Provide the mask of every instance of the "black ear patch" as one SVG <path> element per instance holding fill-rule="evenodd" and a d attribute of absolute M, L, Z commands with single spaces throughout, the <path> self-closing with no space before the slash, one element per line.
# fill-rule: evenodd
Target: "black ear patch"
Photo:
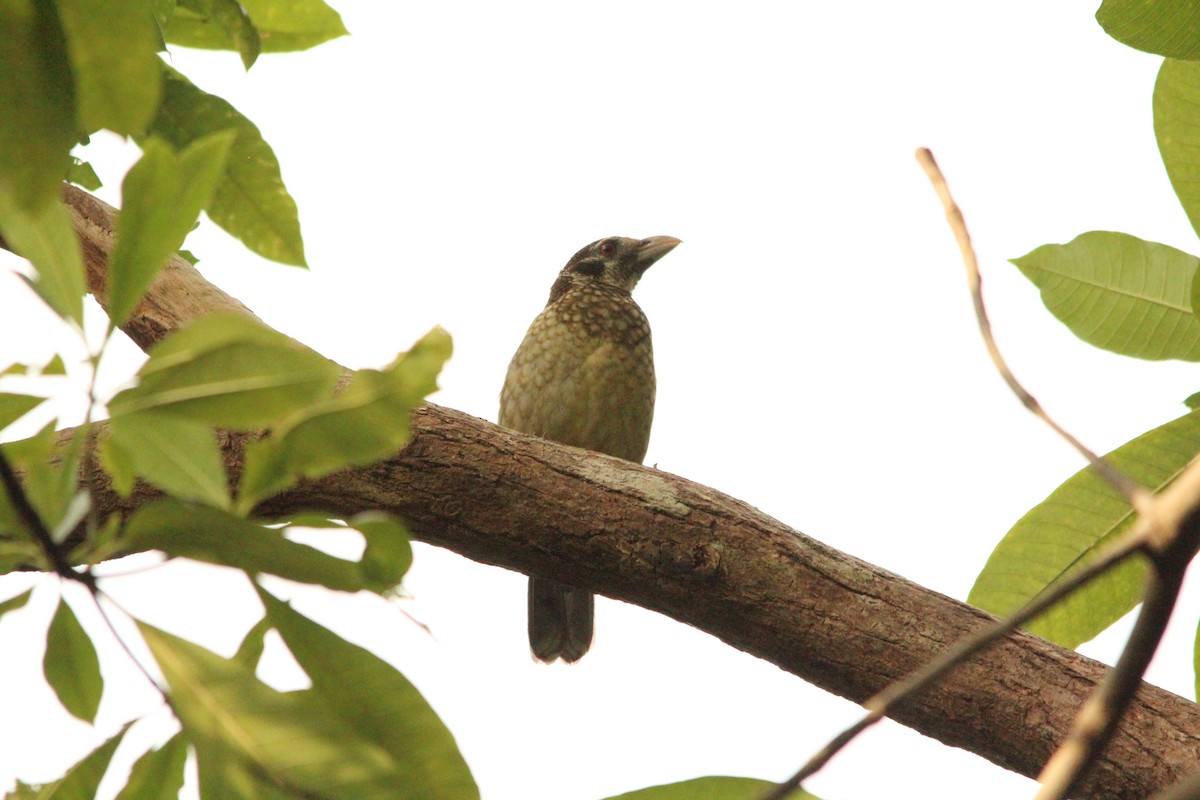
<path fill-rule="evenodd" d="M 604 270 L 604 262 L 596 259 L 585 259 L 576 264 L 574 269 L 578 274 L 589 276 L 599 276 Z"/>

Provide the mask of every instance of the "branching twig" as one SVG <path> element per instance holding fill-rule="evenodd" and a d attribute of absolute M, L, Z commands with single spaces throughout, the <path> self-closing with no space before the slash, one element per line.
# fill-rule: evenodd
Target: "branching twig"
<path fill-rule="evenodd" d="M 1043 768 L 1039 781 L 1043 784 L 1036 800 L 1054 800 L 1067 797 L 1077 788 L 1086 770 L 1096 759 L 1110 740 L 1133 698 L 1161 639 L 1176 603 L 1185 572 L 1200 543 L 1200 460 L 1193 460 L 1180 476 L 1154 500 L 1128 538 L 1138 543 L 1151 560 L 1151 569 L 1144 592 L 1142 609 L 1119 660 L 1106 679 L 1081 707 L 1068 737 Z"/>
<path fill-rule="evenodd" d="M 1065 797 L 1081 778 L 1085 767 L 1103 748 L 1137 688 L 1170 617 L 1190 555 L 1179 559 L 1173 537 L 1165 536 L 1166 546 L 1156 547 L 1156 536 L 1163 537 L 1162 517 L 1153 494 L 1094 453 L 1052 419 L 1012 373 L 996 345 L 982 294 L 982 280 L 966 223 L 930 150 L 921 147 L 915 154 L 940 199 L 964 261 L 980 333 L 996 369 L 1023 405 L 1084 455 L 1094 470 L 1138 511 L 1141 523 L 1087 566 L 1035 598 L 1010 618 L 970 636 L 902 681 L 898 681 L 863 703 L 869 714 L 834 738 L 794 775 L 761 800 L 782 800 L 864 730 L 894 711 L 898 704 L 920 691 L 971 656 L 1004 637 L 1070 593 L 1139 551 L 1151 556 L 1152 568 L 1139 620 L 1117 666 L 1081 710 L 1067 742 L 1057 750 L 1042 772 L 1043 788 L 1037 800 Z"/>
<path fill-rule="evenodd" d="M 1127 536 L 1114 543 L 1093 561 L 1034 599 L 1008 619 L 999 621 L 962 640 L 944 653 L 907 677 L 890 685 L 864 702 L 868 714 L 833 738 L 795 774 L 764 796 L 760 800 L 783 800 L 805 780 L 825 766 L 832 757 L 862 732 L 893 712 L 900 703 L 918 693 L 972 656 L 1005 637 L 1074 591 L 1131 556 L 1144 550 L 1142 538 Z"/>
<path fill-rule="evenodd" d="M 60 547 L 54 542 L 53 537 L 38 513 L 31 504 L 17 476 L 5 456 L 0 451 L 0 480 L 14 509 L 57 574 L 63 578 L 81 583 L 94 593 L 96 589 L 94 578 L 87 572 L 79 572 L 74 569 Z"/>
<path fill-rule="evenodd" d="M 944 208 L 948 222 L 954 233 L 967 272 L 968 284 L 972 297 L 980 331 L 988 352 L 997 370 L 1010 388 L 1026 408 L 1041 419 L 1086 458 L 1097 474 L 1114 488 L 1140 513 L 1152 496 L 1150 492 L 1109 464 L 1063 428 L 1045 412 L 1038 401 L 1017 380 L 1000 353 L 993 336 L 982 294 L 982 281 L 976 256 L 961 212 L 949 191 L 948 185 L 930 150 L 920 147 L 916 152 L 916 158 L 925 171 Z"/>

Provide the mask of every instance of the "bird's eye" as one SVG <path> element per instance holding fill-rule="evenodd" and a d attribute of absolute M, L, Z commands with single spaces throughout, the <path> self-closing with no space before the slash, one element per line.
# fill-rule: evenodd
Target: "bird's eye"
<path fill-rule="evenodd" d="M 606 257 L 610 257 L 616 253 L 616 244 L 610 240 L 606 240 L 601 243 L 598 249 L 599 254 Z"/>

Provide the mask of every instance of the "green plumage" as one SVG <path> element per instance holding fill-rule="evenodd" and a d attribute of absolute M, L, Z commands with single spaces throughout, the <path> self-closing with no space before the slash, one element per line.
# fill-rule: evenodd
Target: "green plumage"
<path fill-rule="evenodd" d="M 671 236 L 645 239 L 611 238 L 599 240 L 580 250 L 559 273 L 544 311 L 534 320 L 510 364 L 501 396 L 499 423 L 508 428 L 640 463 L 648 447 L 655 397 L 655 380 L 650 330 L 646 317 L 630 294 L 645 270 L 680 242 Z M 593 630 L 593 599 L 591 593 L 544 578 L 531 578 L 529 593 L 529 634 L 532 653 L 538 661 L 576 661 L 590 648 Z"/>

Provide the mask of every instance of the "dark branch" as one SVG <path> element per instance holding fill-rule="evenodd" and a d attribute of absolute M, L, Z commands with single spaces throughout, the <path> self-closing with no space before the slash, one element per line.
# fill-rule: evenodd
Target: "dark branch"
<path fill-rule="evenodd" d="M 263 511 L 281 516 L 312 507 L 346 515 L 378 508 L 404 516 L 417 537 L 477 560 L 527 573 L 556 574 L 606 595 L 654 609 L 703 630 L 839 695 L 861 702 L 931 660 L 956 641 L 994 622 L 990 616 L 825 546 L 727 495 L 663 472 L 517 434 L 453 410 L 430 405 L 414 414 L 413 440 L 405 450 L 385 462 L 306 483 L 272 500 Z M 894 718 L 910 727 L 1027 775 L 1034 775 L 1069 729 L 1073 712 L 1104 675 L 1105 666 L 1026 634 L 1017 634 L 957 669 L 940 686 L 901 706 Z M 1142 798 L 1200 768 L 1200 713 L 1194 704 L 1160 689 L 1142 686 L 1127 720 L 1080 795 Z M 147 348 L 173 328 L 203 313 L 202 296 L 223 309 L 239 305 L 184 263 L 173 265 L 125 329 L 137 344 Z M 81 234 L 95 242 L 111 236 L 111 210 L 79 190 L 69 190 Z M 153 494 L 144 488 L 122 504 L 98 475 L 96 505 L 101 514 L 130 508 Z M 104 248 L 84 244 L 92 290 L 103 300 Z M 221 435 L 228 467 L 239 474 L 245 437 Z"/>

